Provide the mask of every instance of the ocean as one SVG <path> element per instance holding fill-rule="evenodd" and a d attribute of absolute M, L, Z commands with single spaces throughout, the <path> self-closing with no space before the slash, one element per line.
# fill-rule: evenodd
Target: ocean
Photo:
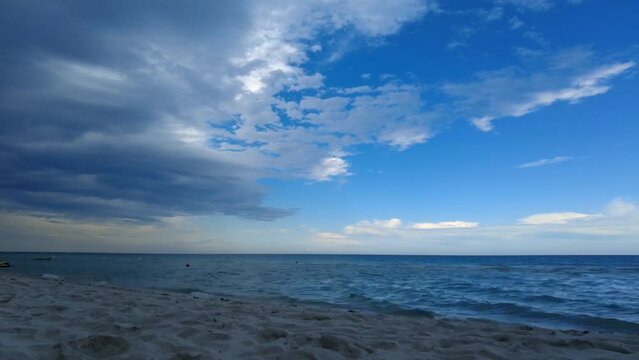
<path fill-rule="evenodd" d="M 376 256 L 354 255 L 166 255 L 57 253 L 53 254 L 27 253 L 0 253 L 0 260 L 11 261 L 12 267 L 0 271 L 39 276 L 52 273 L 69 280 L 134 288 L 149 288 L 188 293 L 330 305 L 366 312 L 391 313 L 424 316 L 436 315 L 466 318 L 479 318 L 562 329 L 639 333 L 639 256 Z M 38 261 L 33 258 L 52 255 L 51 261 Z"/>

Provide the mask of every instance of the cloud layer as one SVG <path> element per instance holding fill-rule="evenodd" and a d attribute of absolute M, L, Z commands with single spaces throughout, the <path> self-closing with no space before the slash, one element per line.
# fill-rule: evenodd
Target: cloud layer
<path fill-rule="evenodd" d="M 275 1 L 245 1 L 179 4 L 117 1 L 95 5 L 80 1 L 42 3 L 29 1 L 4 3 L 1 45 L 0 113 L 2 130 L 0 134 L 1 207 L 43 214 L 150 222 L 177 215 L 224 214 L 266 220 L 288 215 L 290 211 L 262 206 L 265 190 L 255 182 L 263 176 L 300 177 L 323 181 L 349 174 L 344 149 L 357 143 L 382 142 L 401 149 L 428 139 L 427 116 L 423 115 L 419 89 L 394 83 L 360 92 L 352 89 L 323 89 L 324 75 L 304 70 L 310 55 L 323 50 L 315 39 L 321 34 L 352 34 L 363 37 L 379 37 L 398 32 L 404 24 L 437 10 L 436 2 L 410 0 L 393 2 L 321 1 L 290 3 Z M 389 110 L 406 105 L 407 111 Z M 375 121 L 369 121 L 375 112 L 380 112 Z"/>
<path fill-rule="evenodd" d="M 597 215 L 572 212 L 554 212 L 552 213 L 534 214 L 521 219 L 518 221 L 522 224 L 531 225 L 559 224 L 565 224 L 572 221 L 578 220 L 589 219 Z"/>
<path fill-rule="evenodd" d="M 480 223 L 455 220 L 457 221 L 427 222 L 421 222 L 406 224 L 400 219 L 395 218 L 384 220 L 363 220 L 345 227 L 342 235 L 362 235 L 385 236 L 393 235 L 396 236 L 406 236 L 411 237 L 420 236 L 419 233 L 424 231 L 433 230 L 468 229 L 477 227 Z"/>
<path fill-rule="evenodd" d="M 350 160 L 359 145 L 373 144 L 401 152 L 428 141 L 440 131 L 440 120 L 458 117 L 471 120 L 479 129 L 490 132 L 496 119 L 522 116 L 559 102 L 571 103 L 610 91 L 612 80 L 629 72 L 636 64 L 626 60 L 601 60 L 591 51 L 578 48 L 540 55 L 533 66 L 515 66 L 477 73 L 473 80 L 427 84 L 386 76 L 364 75 L 355 82 L 333 86 L 317 64 L 338 62 L 353 44 L 380 44 L 383 38 L 400 32 L 407 24 L 445 12 L 436 0 L 367 1 L 254 1 L 169 3 L 117 1 L 99 4 L 76 1 L 46 3 L 31 1 L 4 2 L 1 6 L 5 21 L 0 24 L 0 127 L 0 207 L 6 211 L 32 214 L 43 219 L 67 217 L 86 222 L 96 220 L 158 223 L 174 217 L 219 214 L 269 221 L 293 213 L 263 205 L 267 192 L 257 181 L 270 177 L 326 182 L 354 175 Z M 359 244 L 364 235 L 409 237 L 482 230 L 477 222 L 459 220 L 407 223 L 399 219 L 365 220 L 346 226 L 342 232 L 319 232 L 316 237 L 326 242 Z M 480 14 L 486 22 L 500 20 L 508 7 L 538 11 L 551 9 L 550 1 L 494 1 L 495 9 Z M 578 213 L 529 218 L 549 224 L 570 224 Z M 567 157 L 555 157 L 520 165 L 525 168 L 566 161 Z M 633 212 L 634 208 L 623 202 L 609 205 L 617 213 Z"/>
<path fill-rule="evenodd" d="M 585 254 L 593 253 L 612 254 L 635 253 L 638 249 L 635 235 L 639 232 L 639 213 L 636 203 L 625 199 L 617 198 L 607 203 L 599 213 L 567 212 L 554 212 L 533 214 L 520 219 L 515 223 L 498 225 L 492 224 L 479 226 L 479 222 L 455 221 L 416 223 L 406 223 L 396 218 L 384 220 L 365 220 L 346 226 L 342 232 L 318 232 L 314 234 L 315 243 L 321 248 L 325 246 L 356 253 L 369 252 L 374 248 L 376 253 L 389 253 L 410 254 L 414 253 L 433 254 Z"/>

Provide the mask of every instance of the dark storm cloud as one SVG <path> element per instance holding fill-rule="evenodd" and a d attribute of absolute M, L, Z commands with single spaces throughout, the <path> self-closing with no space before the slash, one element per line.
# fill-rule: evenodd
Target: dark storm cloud
<path fill-rule="evenodd" d="M 228 58 L 237 52 L 250 19 L 243 2 L 167 1 L 111 1 L 107 2 L 65 1 L 21 1 L 4 1 L 0 7 L 0 171 L 0 205 L 11 209 L 59 214 L 75 217 L 152 221 L 165 216 L 219 213 L 266 220 L 286 215 L 287 211 L 260 206 L 264 192 L 255 182 L 256 176 L 250 169 L 215 158 L 211 151 L 182 143 L 171 130 L 171 124 L 189 126 L 189 114 L 196 105 L 215 112 L 216 104 L 231 95 L 218 78 L 230 71 Z"/>

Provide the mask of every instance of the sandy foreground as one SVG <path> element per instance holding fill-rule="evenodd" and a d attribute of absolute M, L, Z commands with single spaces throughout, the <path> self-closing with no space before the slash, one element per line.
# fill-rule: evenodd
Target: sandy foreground
<path fill-rule="evenodd" d="M 134 290 L 103 286 L 80 284 L 66 281 L 37 279 L 0 273 L 0 359 L 320 359 L 618 359 L 639 359 L 639 335 L 622 335 L 560 331 L 483 321 L 370 314 L 332 308 L 283 303 L 268 303 L 146 290 Z"/>

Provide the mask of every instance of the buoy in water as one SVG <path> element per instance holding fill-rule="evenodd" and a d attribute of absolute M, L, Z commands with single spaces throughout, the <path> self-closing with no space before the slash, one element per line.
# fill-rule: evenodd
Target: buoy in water
<path fill-rule="evenodd" d="M 188 262 L 186 265 L 187 268 L 191 266 L 190 265 Z"/>

